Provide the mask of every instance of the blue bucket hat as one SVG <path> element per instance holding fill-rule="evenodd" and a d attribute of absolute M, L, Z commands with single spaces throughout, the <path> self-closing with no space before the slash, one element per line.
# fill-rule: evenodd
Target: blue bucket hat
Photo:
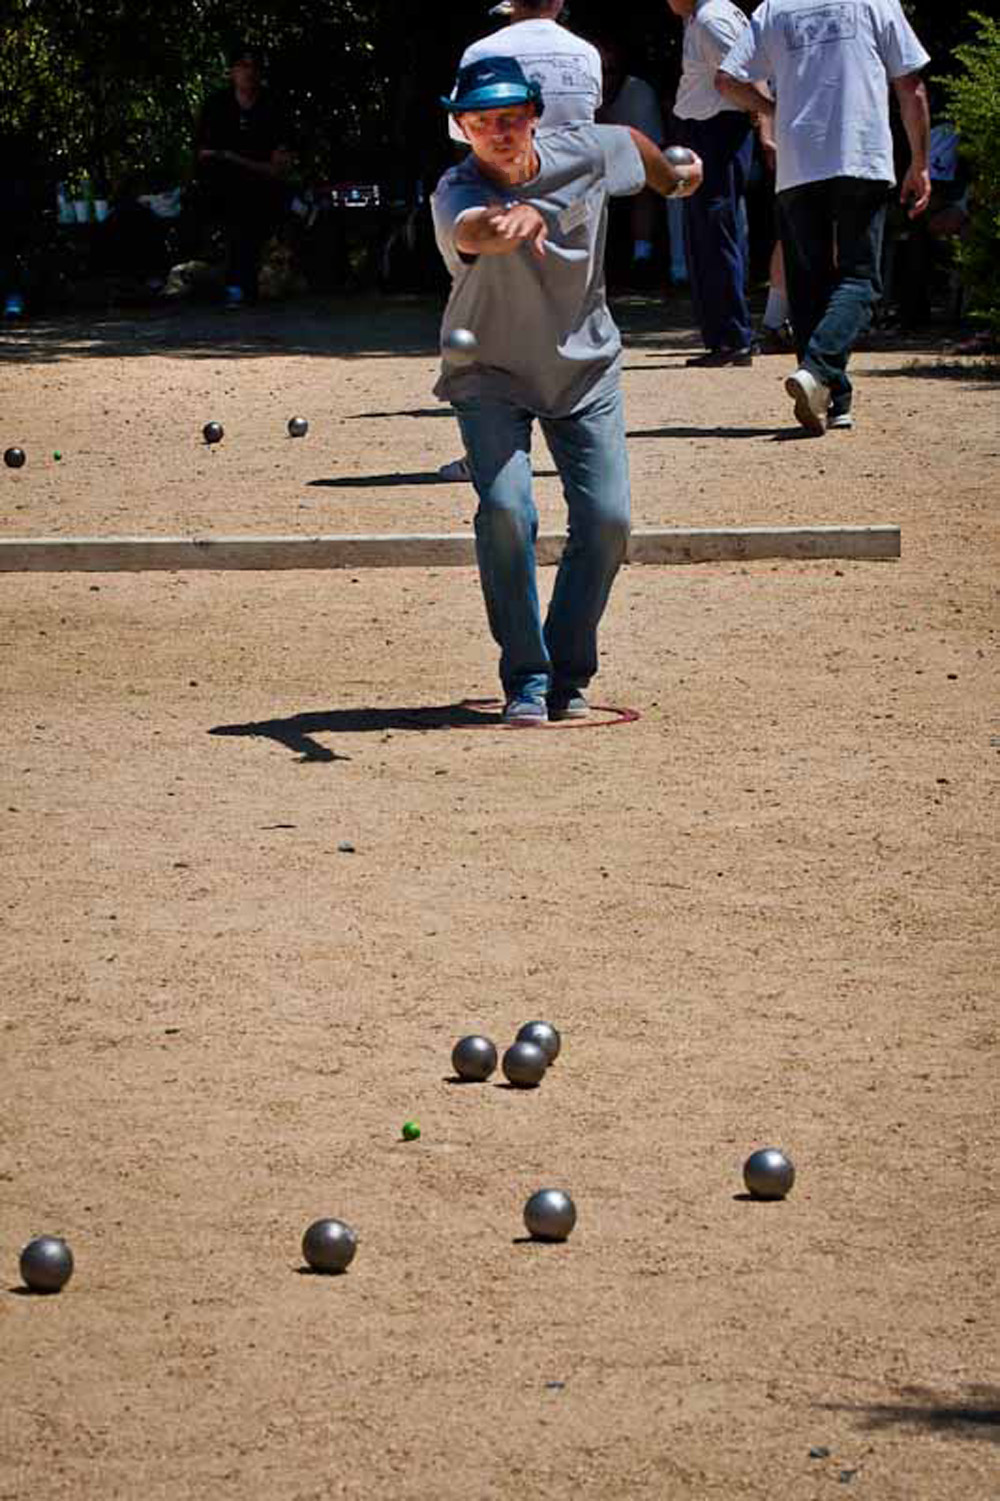
<path fill-rule="evenodd" d="M 541 87 L 537 81 L 528 79 L 518 61 L 511 57 L 482 58 L 459 70 L 452 97 L 441 97 L 441 102 L 450 113 L 495 109 L 528 103 L 534 105 L 537 114 L 541 114 L 543 105 Z"/>

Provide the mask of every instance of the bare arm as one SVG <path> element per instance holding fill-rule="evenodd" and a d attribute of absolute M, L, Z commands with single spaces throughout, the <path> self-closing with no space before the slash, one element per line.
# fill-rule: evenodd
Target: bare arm
<path fill-rule="evenodd" d="M 527 242 L 539 258 L 544 258 L 547 230 L 544 219 L 538 210 L 528 204 L 496 205 L 475 209 L 463 215 L 456 226 L 455 245 L 459 252 L 466 255 L 506 255 L 514 252 Z"/>
<path fill-rule="evenodd" d="M 733 105 L 750 113 L 761 116 L 762 123 L 774 115 L 774 102 L 765 90 L 756 84 L 737 79 L 720 67 L 714 76 L 714 85 L 717 91 Z"/>
<path fill-rule="evenodd" d="M 911 163 L 901 185 L 900 201 L 907 206 L 909 217 L 914 218 L 927 208 L 931 193 L 929 170 L 929 148 L 930 134 L 929 109 L 926 88 L 918 73 L 904 74 L 892 81 L 910 148 Z"/>
<path fill-rule="evenodd" d="M 703 173 L 702 163 L 696 154 L 691 165 L 674 165 L 667 161 L 659 146 L 640 131 L 632 127 L 627 127 L 641 156 L 646 176 L 646 186 L 663 197 L 687 197 L 694 193 L 701 184 Z"/>

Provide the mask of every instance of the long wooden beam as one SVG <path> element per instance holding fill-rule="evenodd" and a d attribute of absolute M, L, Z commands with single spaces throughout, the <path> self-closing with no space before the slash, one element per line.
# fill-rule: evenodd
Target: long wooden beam
<path fill-rule="evenodd" d="M 133 571 L 342 569 L 469 566 L 475 563 L 475 546 L 472 534 L 346 535 L 265 537 L 244 536 L 0 538 L 0 572 L 100 572 Z M 829 559 L 884 560 L 900 557 L 900 530 L 895 525 L 851 526 L 636 529 L 631 536 L 629 563 L 658 565 L 769 559 Z M 566 543 L 563 533 L 548 533 L 538 536 L 537 554 L 540 564 L 556 564 Z"/>

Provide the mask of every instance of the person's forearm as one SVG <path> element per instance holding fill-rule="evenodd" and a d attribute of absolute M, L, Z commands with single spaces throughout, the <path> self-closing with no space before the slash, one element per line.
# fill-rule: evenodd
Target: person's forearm
<path fill-rule="evenodd" d="M 696 157 L 694 166 L 674 166 L 666 159 L 661 148 L 642 132 L 633 127 L 627 127 L 642 158 L 647 187 L 663 197 L 681 196 L 694 189 L 700 184 L 702 173 L 701 164 Z"/>
<path fill-rule="evenodd" d="M 455 245 L 460 253 L 468 255 L 504 255 L 513 253 L 520 248 L 520 242 L 502 235 L 498 230 L 493 217 L 501 205 L 495 205 L 490 208 L 480 208 L 464 213 L 455 228 Z"/>
<path fill-rule="evenodd" d="M 926 87 L 918 74 L 909 74 L 892 81 L 900 108 L 900 112 L 910 149 L 912 166 L 919 171 L 924 171 L 929 167 L 930 127 L 929 108 Z"/>
<path fill-rule="evenodd" d="M 721 68 L 715 73 L 714 84 L 717 92 L 733 105 L 750 113 L 760 115 L 763 119 L 774 115 L 774 102 L 764 90 L 757 85 L 734 77 Z"/>

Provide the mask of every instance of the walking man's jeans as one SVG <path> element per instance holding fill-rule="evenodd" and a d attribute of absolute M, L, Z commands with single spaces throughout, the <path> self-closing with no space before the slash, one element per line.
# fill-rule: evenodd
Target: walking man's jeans
<path fill-rule="evenodd" d="M 880 262 L 888 196 L 888 183 L 838 176 L 788 189 L 776 195 L 779 229 L 784 252 L 788 297 L 799 363 L 830 388 L 832 409 L 849 409 L 852 387 L 845 369 L 854 343 L 870 326 L 873 310 L 881 292 Z"/>
<path fill-rule="evenodd" d="M 539 518 L 533 501 L 530 450 L 534 414 L 523 407 L 497 399 L 461 400 L 455 406 L 479 502 L 475 523 L 477 557 L 490 628 L 501 650 L 500 675 L 506 697 L 543 697 L 551 688 L 584 688 L 598 668 L 597 629 L 615 576 L 626 554 L 630 517 L 630 495 L 621 387 L 615 375 L 602 380 L 590 405 L 563 418 L 538 418 L 558 470 L 568 508 L 568 540 L 558 569 L 544 628 L 538 600 L 535 549 Z"/>
<path fill-rule="evenodd" d="M 724 110 L 708 120 L 675 119 L 679 141 L 700 155 L 705 173 L 699 191 L 683 201 L 686 258 L 696 317 L 707 350 L 743 350 L 752 344 L 752 329 L 747 296 L 747 284 L 749 255 L 745 203 L 746 188 L 752 157 L 752 128 L 750 117 L 741 110 Z"/>

